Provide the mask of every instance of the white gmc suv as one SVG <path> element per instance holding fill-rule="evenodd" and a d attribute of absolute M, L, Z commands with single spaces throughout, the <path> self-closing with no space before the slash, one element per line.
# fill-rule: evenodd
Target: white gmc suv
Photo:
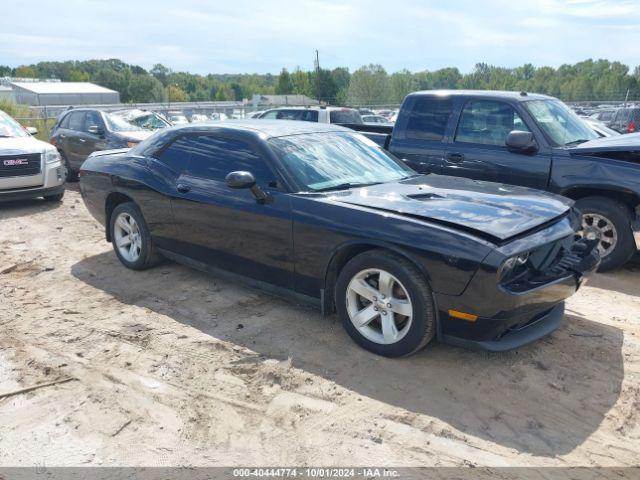
<path fill-rule="evenodd" d="M 65 168 L 62 163 L 58 151 L 51 145 L 30 136 L 35 130 L 27 130 L 4 112 L 0 110 L 0 201 L 15 200 L 42 197 L 50 201 L 61 201 L 64 194 Z"/>

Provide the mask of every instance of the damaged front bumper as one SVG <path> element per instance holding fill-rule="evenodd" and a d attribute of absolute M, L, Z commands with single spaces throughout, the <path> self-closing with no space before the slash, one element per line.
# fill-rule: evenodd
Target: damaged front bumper
<path fill-rule="evenodd" d="M 552 265 L 521 280 L 504 285 L 498 282 L 495 265 L 489 265 L 477 272 L 463 294 L 459 296 L 436 295 L 440 319 L 437 337 L 443 342 L 468 348 L 496 351 L 503 351 L 513 349 L 538 339 L 550 333 L 560 325 L 564 311 L 564 300 L 574 294 L 597 269 L 600 263 L 600 259 L 595 242 L 580 240 L 560 253 Z M 450 310 L 474 313 L 478 317 L 474 320 L 466 320 L 449 315 Z"/>

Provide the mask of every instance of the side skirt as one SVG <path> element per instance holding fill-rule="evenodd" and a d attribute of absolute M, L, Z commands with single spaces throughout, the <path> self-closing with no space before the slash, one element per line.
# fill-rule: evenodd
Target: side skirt
<path fill-rule="evenodd" d="M 215 267 L 171 251 L 160 248 L 156 248 L 159 253 L 169 259 L 194 269 L 215 275 L 215 276 L 259 290 L 295 303 L 301 303 L 322 310 L 321 300 L 307 295 L 302 294 L 286 288 L 280 287 L 258 280 Z"/>

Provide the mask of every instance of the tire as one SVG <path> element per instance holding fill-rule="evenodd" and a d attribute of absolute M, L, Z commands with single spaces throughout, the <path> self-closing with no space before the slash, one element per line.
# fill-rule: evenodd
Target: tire
<path fill-rule="evenodd" d="M 423 348 L 434 337 L 436 329 L 435 307 L 431 290 L 425 278 L 417 268 L 403 257 L 386 250 L 376 249 L 359 254 L 348 262 L 339 273 L 335 289 L 336 307 L 344 327 L 353 340 L 364 349 L 386 357 L 400 357 L 410 355 Z M 391 289 L 380 286 L 380 274 L 375 272 L 383 272 L 391 277 Z M 357 315 L 364 319 L 374 316 L 367 324 L 358 328 L 351 319 Z M 388 308 L 388 291 L 392 291 L 391 302 L 392 308 Z M 354 292 L 356 288 L 363 291 L 369 298 Z M 395 312 L 402 308 L 402 312 L 411 313 L 411 317 Z M 387 337 L 384 331 L 395 333 L 396 340 L 392 334 Z M 388 327 L 392 322 L 396 329 Z M 371 297 L 376 292 L 374 301 Z"/>
<path fill-rule="evenodd" d="M 132 202 L 128 202 L 117 205 L 113 211 L 109 220 L 109 231 L 115 253 L 121 262 L 128 268 L 135 270 L 143 270 L 156 265 L 160 262 L 161 258 L 155 251 L 152 239 L 143 216 L 137 205 Z M 122 218 L 126 220 L 130 229 L 128 234 L 124 235 L 127 231 L 118 220 Z M 125 236 L 131 240 L 127 245 Z M 117 245 L 122 241 L 122 248 Z"/>
<path fill-rule="evenodd" d="M 601 232 L 609 227 L 599 228 L 593 222 L 597 222 L 599 218 L 603 219 L 599 223 L 609 222 L 613 229 L 616 240 L 614 245 L 609 252 L 601 250 L 611 243 L 600 241 L 599 248 L 601 252 L 602 260 L 598 272 L 604 272 L 614 270 L 624 265 L 634 254 L 636 249 L 631 227 L 631 212 L 626 205 L 606 197 L 592 196 L 576 200 L 576 208 L 583 214 L 583 230 L 580 235 L 588 234 L 588 228 Z M 612 238 L 608 231 L 605 237 Z"/>
<path fill-rule="evenodd" d="M 66 156 L 62 150 L 58 150 L 62 159 L 63 165 L 65 169 L 65 180 L 70 183 L 78 181 L 78 174 L 72 169 L 70 164 Z"/>
<path fill-rule="evenodd" d="M 61 202 L 64 196 L 65 192 L 64 191 L 58 194 L 45 196 L 44 197 L 45 201 L 52 202 Z"/>

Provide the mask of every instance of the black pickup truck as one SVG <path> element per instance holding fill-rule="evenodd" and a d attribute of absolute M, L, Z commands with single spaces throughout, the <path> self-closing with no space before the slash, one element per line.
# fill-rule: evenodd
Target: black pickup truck
<path fill-rule="evenodd" d="M 589 239 L 598 239 L 602 262 L 600 271 L 612 270 L 626 263 L 640 247 L 640 133 L 599 139 L 595 133 L 561 101 L 549 96 L 524 92 L 475 91 L 452 90 L 448 91 L 427 91 L 412 93 L 405 98 L 394 127 L 362 125 L 349 125 L 391 152 L 418 172 L 457 176 L 525 186 L 557 193 L 573 199 L 583 215 L 581 235 Z"/>

